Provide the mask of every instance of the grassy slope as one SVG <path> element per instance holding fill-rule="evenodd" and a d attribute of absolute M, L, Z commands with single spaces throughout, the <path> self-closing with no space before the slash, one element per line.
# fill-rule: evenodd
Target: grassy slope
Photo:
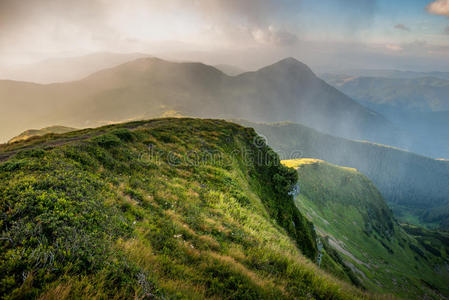
<path fill-rule="evenodd" d="M 65 133 L 72 131 L 76 131 L 77 129 L 75 128 L 63 126 L 49 126 L 51 127 L 47 127 L 40 129 L 33 129 L 27 130 L 23 132 L 17 136 L 9 140 L 8 143 L 12 143 L 28 139 L 35 136 L 40 136 L 52 133 L 56 134 L 60 134 Z"/>
<path fill-rule="evenodd" d="M 50 299 L 79 298 L 163 298 L 178 299 L 201 298 L 242 298 L 262 299 L 285 298 L 349 299 L 370 297 L 360 291 L 324 273 L 301 253 L 313 258 L 317 255 L 313 226 L 300 214 L 288 192 L 296 180 L 296 172 L 280 165 L 277 156 L 266 146 L 257 142 L 254 130 L 222 121 L 186 119 L 161 119 L 144 122 L 137 122 L 34 138 L 30 140 L 0 147 L 0 186 L 2 238 L 0 242 L 0 295 L 5 299 L 35 298 Z"/>
<path fill-rule="evenodd" d="M 449 228 L 449 162 L 436 160 L 398 149 L 386 146 L 365 142 L 353 141 L 328 135 L 299 124 L 289 123 L 264 124 L 239 121 L 243 125 L 255 128 L 258 133 L 266 137 L 268 143 L 284 159 L 307 157 L 319 158 L 337 165 L 346 166 L 355 168 L 368 177 L 381 192 L 387 202 L 393 209 L 398 219 L 432 227 L 438 227 Z"/>
<path fill-rule="evenodd" d="M 435 256 L 445 258 L 443 259 L 449 260 L 449 231 L 438 231 L 430 230 L 412 225 L 408 224 L 401 224 L 404 229 L 408 234 L 412 236 L 427 250 L 435 255 Z"/>
<path fill-rule="evenodd" d="M 420 298 L 426 295 L 437 296 L 429 286 L 436 287 L 447 295 L 449 291 L 446 284 L 449 277 L 446 261 L 433 255 L 422 247 L 398 225 L 379 192 L 369 180 L 355 169 L 339 167 L 317 159 L 298 159 L 283 161 L 286 166 L 297 168 L 299 176 L 300 195 L 295 199 L 298 206 L 315 224 L 318 232 L 323 238 L 325 245 L 338 250 L 344 259 L 354 265 L 353 269 L 362 283 L 370 290 L 394 293 L 405 298 Z M 325 269 L 327 260 L 323 260 Z"/>

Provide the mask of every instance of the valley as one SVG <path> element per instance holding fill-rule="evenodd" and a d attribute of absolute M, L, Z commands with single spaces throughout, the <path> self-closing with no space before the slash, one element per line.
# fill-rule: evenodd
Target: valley
<path fill-rule="evenodd" d="M 326 258 L 336 250 L 346 266 L 352 269 L 362 285 L 374 290 L 393 293 L 406 298 L 425 298 L 424 294 L 439 294 L 438 289 L 442 291 L 446 288 L 448 257 L 435 254 L 422 248 L 421 244 L 406 232 L 396 220 L 379 192 L 369 180 L 356 170 L 332 165 L 318 159 L 297 159 L 283 161 L 284 165 L 297 169 L 299 177 L 298 182 L 301 192 L 296 198 L 296 203 L 298 207 L 315 225 L 318 234 L 323 241 L 326 253 L 322 263 L 323 268 L 329 268 Z M 436 249 L 445 249 L 441 244 Z M 441 288 L 433 289 L 428 287 L 438 286 Z M 438 276 L 434 270 L 441 270 Z"/>
<path fill-rule="evenodd" d="M 324 160 L 337 165 L 354 168 L 369 178 L 380 191 L 390 207 L 394 210 L 396 217 L 402 221 L 432 227 L 448 228 L 448 216 L 447 212 L 449 189 L 449 163 L 444 160 L 436 160 L 392 147 L 359 141 L 353 141 L 336 137 L 319 132 L 303 125 L 291 123 L 282 123 L 268 124 L 237 121 L 241 124 L 252 127 L 265 138 L 268 144 L 284 159 L 289 159 L 310 157 Z"/>

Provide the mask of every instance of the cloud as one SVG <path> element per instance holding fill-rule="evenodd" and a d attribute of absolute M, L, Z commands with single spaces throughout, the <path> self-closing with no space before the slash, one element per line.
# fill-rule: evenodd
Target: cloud
<path fill-rule="evenodd" d="M 243 63 L 252 59 L 257 48 L 267 63 L 275 58 L 287 56 L 307 57 L 320 63 L 325 55 L 332 62 L 333 53 L 343 53 L 350 64 L 355 53 L 372 53 L 363 46 L 370 43 L 369 34 L 377 32 L 376 13 L 383 13 L 374 0 L 170 0 L 0 0 L 0 64 L 26 63 L 57 56 L 76 56 L 99 51 L 126 52 L 143 52 L 162 56 L 171 52 L 174 59 L 180 52 L 199 53 L 195 58 L 193 53 L 189 60 L 202 60 L 209 53 L 221 53 L 219 57 L 229 58 L 228 64 L 240 57 L 231 53 L 241 51 Z M 446 54 L 445 49 L 436 49 L 418 43 L 402 44 L 395 34 L 391 40 L 387 38 L 381 43 L 376 45 L 375 51 L 397 58 L 410 52 L 425 56 L 428 50 Z M 397 30 L 408 30 L 404 24 L 396 24 Z M 339 49 L 334 48 L 340 42 L 349 43 Z M 374 63 L 367 54 L 363 58 L 368 63 Z M 448 3 L 440 0 L 432 3 Z M 352 48 L 358 44 L 357 51 Z M 315 43 L 323 43 L 312 47 Z"/>
<path fill-rule="evenodd" d="M 403 24 L 396 24 L 394 27 L 394 28 L 399 30 L 406 31 L 410 32 L 411 31 L 410 28 Z"/>
<path fill-rule="evenodd" d="M 392 44 L 388 44 L 384 46 L 386 47 L 386 48 L 391 51 L 398 52 L 399 52 L 404 50 L 403 47 L 402 47 L 399 45 Z"/>
<path fill-rule="evenodd" d="M 432 3 L 428 4 L 426 8 L 429 13 L 437 15 L 441 15 L 449 17 L 449 0 L 437 0 L 433 2 Z"/>
<path fill-rule="evenodd" d="M 259 44 L 268 44 L 281 47 L 287 47 L 298 43 L 298 38 L 293 28 L 287 29 L 292 15 L 297 14 L 300 10 L 301 1 L 297 0 L 209 0 L 195 0 L 193 9 L 203 17 L 208 23 L 213 24 L 215 28 L 222 32 L 227 32 L 230 36 L 234 38 L 238 35 L 241 39 L 251 40 Z"/>
<path fill-rule="evenodd" d="M 412 55 L 417 57 L 422 56 L 427 54 L 436 55 L 434 54 L 441 55 L 448 57 L 449 53 L 449 46 L 445 45 L 437 45 L 429 43 L 424 40 L 414 40 L 416 41 L 402 43 L 398 44 L 385 44 L 385 48 L 391 52 L 399 53 L 402 55 Z"/>
<path fill-rule="evenodd" d="M 202 49 L 208 49 L 222 45 L 247 46 L 251 44 L 260 44 L 253 33 L 259 31 L 264 31 L 263 43 L 283 47 L 296 43 L 297 38 L 294 26 L 290 26 L 291 16 L 299 12 L 302 0 L 132 0 L 116 0 L 112 1 L 104 0 L 0 0 L 0 55 L 5 59 L 6 52 L 10 53 L 37 56 L 35 44 L 50 56 L 59 53 L 70 55 L 80 52 L 109 51 L 144 51 L 154 47 L 149 44 L 167 41 L 178 41 L 195 45 Z M 277 30 L 269 30 L 270 26 L 275 26 Z"/>
<path fill-rule="evenodd" d="M 245 23 L 259 26 L 264 25 L 280 15 L 287 13 L 291 10 L 296 10 L 300 1 L 286 0 L 244 0 L 209 0 L 205 1 L 197 0 L 193 2 L 193 8 L 197 11 L 201 12 L 215 21 L 220 21 L 232 19 L 233 21 L 237 20 Z"/>
<path fill-rule="evenodd" d="M 299 39 L 295 34 L 290 32 L 281 30 L 277 30 L 274 26 L 269 26 L 267 30 L 261 29 L 256 29 L 252 31 L 252 36 L 256 42 L 263 44 L 269 44 L 282 47 L 286 47 L 293 46 L 298 43 Z"/>

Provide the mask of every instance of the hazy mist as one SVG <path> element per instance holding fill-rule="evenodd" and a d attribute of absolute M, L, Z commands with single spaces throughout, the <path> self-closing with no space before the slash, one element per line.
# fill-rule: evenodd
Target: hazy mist
<path fill-rule="evenodd" d="M 444 3 L 427 7 L 422 1 L 399 1 L 343 0 L 333 1 L 289 0 L 238 1 L 234 0 L 169 0 L 165 1 L 147 0 L 121 1 L 87 0 L 74 1 L 34 0 L 1 0 L 0 5 L 0 24 L 2 31 L 0 38 L 0 65 L 6 74 L 10 66 L 35 62 L 50 58 L 78 56 L 97 52 L 144 53 L 170 59 L 202 61 L 211 64 L 231 64 L 247 69 L 254 69 L 291 55 L 315 68 L 391 68 L 419 70 L 442 70 L 449 67 L 449 40 L 445 30 L 447 26 L 447 18 L 444 14 Z"/>

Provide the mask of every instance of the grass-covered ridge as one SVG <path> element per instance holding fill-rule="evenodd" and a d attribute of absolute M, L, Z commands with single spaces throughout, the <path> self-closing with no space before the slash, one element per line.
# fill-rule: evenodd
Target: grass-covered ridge
<path fill-rule="evenodd" d="M 0 147 L 1 252 L 0 257 L 0 294 L 3 299 L 128 298 L 196 299 L 201 298 L 279 299 L 286 298 L 344 299 L 369 298 L 365 293 L 324 273 L 305 257 L 315 259 L 317 250 L 312 226 L 296 208 L 289 193 L 297 178 L 296 172 L 280 165 L 278 157 L 263 143 L 258 140 L 254 130 L 218 120 L 177 119 L 161 119 L 116 125 L 36 138 Z"/>
<path fill-rule="evenodd" d="M 300 124 L 288 123 L 279 123 L 267 124 L 238 121 L 239 124 L 253 128 L 266 138 L 268 144 L 284 159 L 289 159 L 309 157 L 321 159 L 336 165 L 355 168 L 370 179 L 379 190 L 400 221 L 435 228 L 449 229 L 449 162 L 429 158 L 395 148 L 366 142 L 353 141 L 325 134 Z"/>
<path fill-rule="evenodd" d="M 25 140 L 35 136 L 40 136 L 48 134 L 60 134 L 78 130 L 75 128 L 63 126 L 51 126 L 40 129 L 33 129 L 27 130 L 9 140 L 8 143 L 14 143 L 16 142 Z"/>
<path fill-rule="evenodd" d="M 445 236 L 437 235 L 430 241 L 430 234 L 422 234 L 421 240 L 407 233 L 397 222 L 379 192 L 369 179 L 354 169 L 337 166 L 318 159 L 295 159 L 282 162 L 286 165 L 297 169 L 299 177 L 298 181 L 300 193 L 296 198 L 297 207 L 313 222 L 324 245 L 324 252 L 322 267 L 342 278 L 347 277 L 372 291 L 393 293 L 406 299 L 426 298 L 425 297 L 440 299 L 442 294 L 448 295 L 447 281 L 449 277 L 449 272 L 447 268 L 449 264 L 443 243 Z M 349 267 L 352 272 L 347 272 Z"/>

